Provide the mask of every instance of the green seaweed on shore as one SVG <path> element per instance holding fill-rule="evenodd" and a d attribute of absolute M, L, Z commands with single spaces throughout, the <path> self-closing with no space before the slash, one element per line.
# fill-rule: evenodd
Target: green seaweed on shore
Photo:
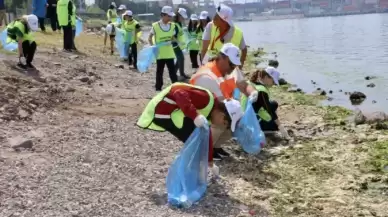
<path fill-rule="evenodd" d="M 368 158 L 366 162 L 365 162 L 368 167 L 371 171 L 375 172 L 379 172 L 388 173 L 388 141 L 380 141 L 378 142 L 374 142 L 370 144 L 368 154 Z"/>
<path fill-rule="evenodd" d="M 325 109 L 325 112 L 323 118 L 324 120 L 329 122 L 334 121 L 340 121 L 345 119 L 350 115 L 352 114 L 352 111 L 346 108 L 339 106 L 323 106 L 321 107 Z"/>

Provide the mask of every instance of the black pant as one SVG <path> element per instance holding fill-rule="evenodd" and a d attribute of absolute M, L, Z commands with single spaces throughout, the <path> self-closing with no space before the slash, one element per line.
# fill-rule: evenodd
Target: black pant
<path fill-rule="evenodd" d="M 50 22 L 52 30 L 55 32 L 57 30 L 61 30 L 61 28 L 58 21 L 57 14 L 55 14 L 57 13 L 53 14 L 48 18 L 50 18 Z"/>
<path fill-rule="evenodd" d="M 155 89 L 158 91 L 162 89 L 163 83 L 163 74 L 165 65 L 167 65 L 168 70 L 171 81 L 173 83 L 177 82 L 177 77 L 176 73 L 174 69 L 175 69 L 174 63 L 174 59 L 160 59 L 156 61 L 156 80 Z"/>
<path fill-rule="evenodd" d="M 42 31 L 46 31 L 45 26 L 45 18 L 38 17 L 40 18 L 38 18 L 39 24 L 39 25 Z"/>
<path fill-rule="evenodd" d="M 198 57 L 199 51 L 197 50 L 190 50 L 190 52 L 189 53 L 192 65 L 192 68 L 195 69 L 199 68 L 198 61 Z"/>
<path fill-rule="evenodd" d="M 134 43 L 130 45 L 130 51 L 128 57 L 128 61 L 129 65 L 132 65 L 132 63 L 134 67 L 137 68 L 137 44 L 135 41 Z"/>
<path fill-rule="evenodd" d="M 71 50 L 73 45 L 73 35 L 72 26 L 70 24 L 67 26 L 62 26 L 63 32 L 63 48 L 66 50 Z"/>
<path fill-rule="evenodd" d="M 175 69 L 174 71 L 176 75 L 177 73 L 178 69 L 179 71 L 181 76 L 186 76 L 184 72 L 184 61 L 185 61 L 183 52 L 182 51 L 179 46 L 177 46 L 174 48 L 174 52 L 176 56 L 177 61 L 175 65 Z"/>
<path fill-rule="evenodd" d="M 161 119 L 155 118 L 153 122 L 157 125 L 163 128 L 167 131 L 169 132 L 181 141 L 184 142 L 189 138 L 192 133 L 196 128 L 196 127 L 193 120 L 187 117 L 185 117 L 183 123 L 183 127 L 180 129 L 175 126 L 171 119 Z"/>
<path fill-rule="evenodd" d="M 264 131 L 277 131 L 279 130 L 277 125 L 273 119 L 272 118 L 269 122 L 262 120 L 260 122 L 260 126 L 263 132 Z M 271 99 L 269 106 L 272 111 L 273 112 L 275 113 L 277 111 L 278 107 L 278 103 L 276 101 L 272 101 Z"/>
<path fill-rule="evenodd" d="M 23 54 L 26 59 L 26 63 L 30 65 L 33 60 L 34 56 L 37 46 L 36 42 L 31 42 L 27 40 L 22 43 Z"/>
<path fill-rule="evenodd" d="M 72 30 L 72 48 L 73 50 L 77 50 L 75 46 L 75 39 L 74 41 L 76 32 L 75 28 L 73 29 Z"/>

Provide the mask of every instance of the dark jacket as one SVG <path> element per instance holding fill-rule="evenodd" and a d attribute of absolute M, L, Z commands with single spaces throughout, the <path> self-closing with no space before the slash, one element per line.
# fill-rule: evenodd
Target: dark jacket
<path fill-rule="evenodd" d="M 0 0 L 0 10 L 4 10 L 5 8 L 5 4 L 4 0 Z"/>

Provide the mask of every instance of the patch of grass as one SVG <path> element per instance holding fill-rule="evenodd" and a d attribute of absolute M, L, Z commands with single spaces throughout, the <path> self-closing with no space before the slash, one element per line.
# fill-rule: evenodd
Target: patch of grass
<path fill-rule="evenodd" d="M 339 106 L 324 106 L 322 107 L 325 111 L 323 118 L 326 121 L 332 122 L 333 121 L 343 120 L 353 113 L 352 112 L 352 111 L 343 107 Z"/>
<path fill-rule="evenodd" d="M 380 142 L 374 142 L 370 145 L 368 153 L 368 158 L 365 163 L 366 165 L 371 171 L 376 172 L 388 173 L 388 141 L 382 141 Z"/>

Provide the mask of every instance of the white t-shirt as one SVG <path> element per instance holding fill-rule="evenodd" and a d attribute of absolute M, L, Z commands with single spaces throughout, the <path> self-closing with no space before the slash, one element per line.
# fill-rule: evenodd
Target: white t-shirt
<path fill-rule="evenodd" d="M 203 74 L 204 75 L 200 75 L 196 80 L 195 86 L 196 85 L 205 88 L 209 90 L 213 93 L 214 93 L 217 98 L 219 97 L 223 97 L 222 91 L 221 90 L 217 82 L 211 77 L 209 75 Z M 238 70 L 234 70 L 231 74 L 224 77 L 226 79 L 234 78 L 236 83 L 244 80 L 244 77 L 241 71 L 237 69 Z"/>

